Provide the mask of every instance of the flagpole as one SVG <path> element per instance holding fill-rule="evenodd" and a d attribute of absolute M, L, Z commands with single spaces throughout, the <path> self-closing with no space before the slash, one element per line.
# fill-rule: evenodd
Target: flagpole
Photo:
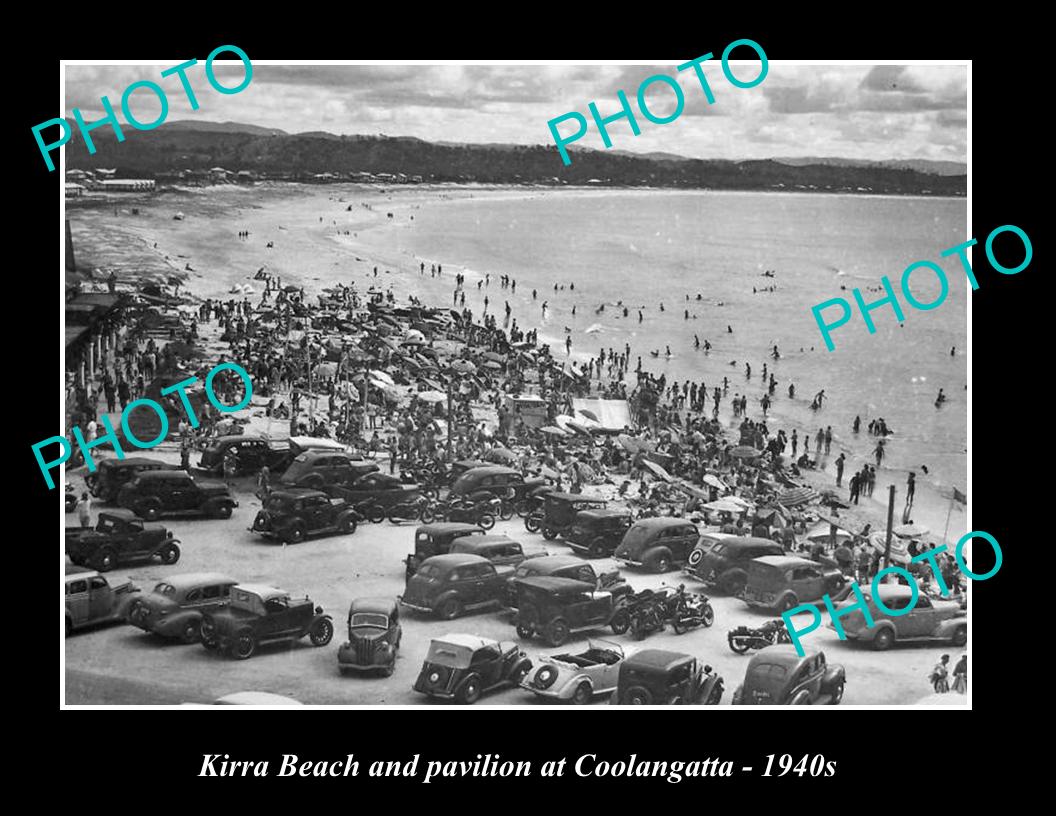
<path fill-rule="evenodd" d="M 952 509 L 954 501 L 954 497 L 952 494 L 949 503 L 943 538 L 944 545 L 947 541 L 948 528 L 950 519 L 952 513 Z"/>

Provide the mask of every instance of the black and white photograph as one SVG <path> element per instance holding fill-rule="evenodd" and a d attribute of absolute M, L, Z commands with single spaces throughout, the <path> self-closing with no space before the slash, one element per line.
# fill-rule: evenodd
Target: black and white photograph
<path fill-rule="evenodd" d="M 823 61 L 767 59 L 764 41 L 704 42 L 701 61 L 278 62 L 230 47 L 196 63 L 63 60 L 63 117 L 33 134 L 40 151 L 21 160 L 53 164 L 63 191 L 63 434 L 36 448 L 35 489 L 63 495 L 63 706 L 368 706 L 373 707 L 798 706 L 970 708 L 972 589 L 994 558 L 986 539 L 971 537 L 969 333 L 974 268 L 1031 261 L 1026 232 L 996 223 L 976 234 L 971 223 L 971 61 Z"/>

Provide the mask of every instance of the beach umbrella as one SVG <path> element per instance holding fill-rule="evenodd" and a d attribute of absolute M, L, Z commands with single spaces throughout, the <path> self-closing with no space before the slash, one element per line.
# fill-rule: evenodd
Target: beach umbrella
<path fill-rule="evenodd" d="M 492 352 L 488 351 L 483 356 L 485 360 L 497 362 L 504 362 L 506 358 L 502 355 L 496 352 Z"/>
<path fill-rule="evenodd" d="M 455 371 L 461 373 L 472 373 L 476 371 L 476 365 L 467 360 L 463 360 L 459 359 L 451 363 L 450 368 Z"/>
<path fill-rule="evenodd" d="M 409 330 L 403 340 L 404 345 L 424 345 L 426 342 L 424 335 L 420 330 Z"/>
<path fill-rule="evenodd" d="M 904 538 L 920 538 L 929 532 L 928 528 L 918 524 L 905 524 L 894 527 L 892 531 L 895 535 Z"/>
<path fill-rule="evenodd" d="M 745 459 L 752 459 L 758 457 L 763 453 L 753 447 L 741 445 L 733 448 L 729 451 L 729 455 L 734 458 Z"/>
<path fill-rule="evenodd" d="M 728 488 L 726 484 L 720 479 L 718 477 L 711 474 L 706 474 L 702 480 L 704 483 L 720 490 L 727 490 Z"/>
<path fill-rule="evenodd" d="M 624 448 L 631 453 L 636 453 L 640 451 L 649 451 L 653 449 L 654 445 L 650 442 L 633 437 L 626 434 L 618 434 L 617 439 Z"/>
<path fill-rule="evenodd" d="M 446 400 L 446 394 L 440 391 L 434 391 L 428 391 L 418 392 L 416 395 L 419 400 L 429 403 L 436 403 Z"/>
<path fill-rule="evenodd" d="M 591 436 L 590 428 L 583 424 L 574 420 L 569 420 L 565 422 L 567 429 L 571 429 L 573 431 L 587 436 Z"/>
<path fill-rule="evenodd" d="M 489 360 L 484 363 L 484 367 L 495 370 L 502 369 L 502 364 L 493 360 Z"/>
<path fill-rule="evenodd" d="M 671 482 L 672 478 L 668 472 L 661 466 L 649 460 L 643 460 L 641 464 L 659 478 L 665 480 L 663 481 Z"/>
<path fill-rule="evenodd" d="M 501 464 L 515 465 L 519 462 L 519 458 L 515 453 L 508 449 L 503 447 L 496 447 L 486 452 L 483 457 L 485 461 Z"/>
<path fill-rule="evenodd" d="M 592 411 L 585 409 L 578 409 L 578 413 L 596 422 L 600 422 L 599 417 Z"/>
<path fill-rule="evenodd" d="M 541 466 L 537 469 L 538 475 L 544 478 L 555 480 L 561 477 L 559 473 L 546 466 Z"/>
<path fill-rule="evenodd" d="M 807 503 L 819 497 L 818 494 L 813 488 L 807 487 L 798 487 L 782 491 L 778 494 L 777 501 L 785 507 L 796 507 Z"/>
<path fill-rule="evenodd" d="M 713 511 L 724 512 L 735 514 L 739 514 L 744 511 L 741 506 L 729 501 L 730 496 L 703 505 L 704 509 Z"/>
<path fill-rule="evenodd" d="M 566 431 L 554 426 L 544 426 L 539 429 L 540 433 L 554 436 L 565 437 L 567 436 Z"/>
<path fill-rule="evenodd" d="M 912 557 L 908 551 L 908 541 L 897 537 L 893 537 L 891 543 L 890 552 L 891 562 L 909 565 Z M 868 538 L 869 545 L 875 550 L 882 554 L 886 551 L 886 537 L 884 533 L 872 533 Z"/>
<path fill-rule="evenodd" d="M 378 370 L 370 370 L 370 376 L 391 386 L 396 384 L 393 379 L 387 372 Z"/>

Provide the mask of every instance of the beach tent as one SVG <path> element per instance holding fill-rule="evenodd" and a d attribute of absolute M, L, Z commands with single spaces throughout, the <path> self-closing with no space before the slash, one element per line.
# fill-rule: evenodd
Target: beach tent
<path fill-rule="evenodd" d="M 573 411 L 583 416 L 588 416 L 598 423 L 601 429 L 612 432 L 619 431 L 632 426 L 629 407 L 626 400 L 587 399 L 577 398 L 572 401 Z"/>

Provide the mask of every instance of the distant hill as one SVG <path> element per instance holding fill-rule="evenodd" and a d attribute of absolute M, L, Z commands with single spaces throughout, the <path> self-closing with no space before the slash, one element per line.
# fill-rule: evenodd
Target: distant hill
<path fill-rule="evenodd" d="M 946 176 L 967 175 L 967 164 L 959 162 L 918 159 L 894 159 L 879 161 L 862 160 L 830 157 L 793 157 L 791 158 L 775 158 L 777 162 L 794 166 L 819 165 L 846 167 L 880 167 L 896 169 L 909 169 L 922 173 Z"/>
<path fill-rule="evenodd" d="M 966 176 L 929 174 L 917 168 L 833 160 L 700 160 L 664 154 L 654 156 L 623 151 L 576 150 L 571 165 L 564 166 L 554 145 L 439 144 L 411 137 L 343 136 L 319 132 L 293 134 L 238 123 L 174 122 L 146 133 L 125 128 L 126 141 L 117 143 L 110 129 L 93 131 L 97 152 L 90 156 L 78 139 L 65 148 L 69 169 L 117 168 L 119 177 L 149 176 L 165 180 L 185 171 L 202 171 L 219 166 L 231 171 L 249 171 L 266 178 L 307 181 L 317 174 L 330 174 L 327 180 L 347 180 L 354 174 L 401 174 L 436 183 L 547 184 L 641 186 L 706 189 L 828 191 L 895 194 L 966 195 Z"/>

